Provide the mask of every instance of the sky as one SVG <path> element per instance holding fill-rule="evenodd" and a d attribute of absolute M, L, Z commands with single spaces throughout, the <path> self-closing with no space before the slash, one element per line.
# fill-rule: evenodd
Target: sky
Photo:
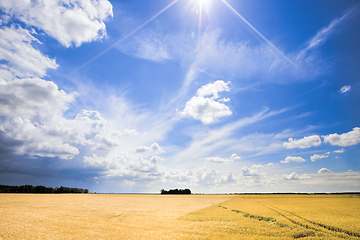
<path fill-rule="evenodd" d="M 159 193 L 160 189 L 187 188 L 196 193 L 291 192 L 331 192 L 360 191 L 360 5 L 358 0 L 247 1 L 243 0 L 91 0 L 1 0 L 0 8 L 0 184 L 62 186 L 88 188 L 90 192 L 115 193 Z"/>

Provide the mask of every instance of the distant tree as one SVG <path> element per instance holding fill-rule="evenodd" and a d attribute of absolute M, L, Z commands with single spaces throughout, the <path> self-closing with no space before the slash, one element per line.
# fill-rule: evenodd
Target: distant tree
<path fill-rule="evenodd" d="M 161 189 L 161 194 L 191 194 L 191 193 L 190 189 L 171 189 L 168 191 L 167 191 L 163 189 Z"/>
<path fill-rule="evenodd" d="M 4 185 L 0 185 L 0 193 L 48 193 L 46 194 L 53 193 L 87 193 L 90 191 L 87 189 L 77 188 L 73 188 L 65 187 L 61 186 L 60 188 L 56 188 L 48 187 L 40 185 L 36 186 L 35 187 L 31 185 L 13 186 Z"/>

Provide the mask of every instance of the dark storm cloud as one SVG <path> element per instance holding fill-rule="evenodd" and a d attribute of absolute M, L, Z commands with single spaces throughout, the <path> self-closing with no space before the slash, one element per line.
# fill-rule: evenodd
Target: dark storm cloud
<path fill-rule="evenodd" d="M 0 155 L 5 154 L 9 154 L 13 152 L 14 152 L 14 148 L 18 146 L 22 145 L 22 141 L 20 141 L 10 138 L 6 137 L 6 136 L 5 132 L 1 131 L 0 132 Z"/>

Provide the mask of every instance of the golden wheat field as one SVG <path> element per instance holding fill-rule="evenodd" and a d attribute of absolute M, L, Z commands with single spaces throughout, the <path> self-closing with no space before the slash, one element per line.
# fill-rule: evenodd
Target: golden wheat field
<path fill-rule="evenodd" d="M 356 195 L 131 195 L 109 194 L 51 194 L 47 195 L 37 194 L 0 194 L 0 239 L 7 239 L 360 239 L 360 196 Z"/>

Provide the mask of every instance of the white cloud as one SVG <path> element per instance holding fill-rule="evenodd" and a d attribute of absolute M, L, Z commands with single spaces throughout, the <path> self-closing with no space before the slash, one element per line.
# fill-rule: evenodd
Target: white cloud
<path fill-rule="evenodd" d="M 332 172 L 328 169 L 326 168 L 322 168 L 318 171 L 318 175 L 319 174 L 331 173 Z"/>
<path fill-rule="evenodd" d="M 18 151 L 19 154 L 27 154 L 31 156 L 52 157 L 58 157 L 62 159 L 72 159 L 77 155 L 79 154 L 79 150 L 75 147 L 67 143 L 64 143 L 60 140 L 49 140 L 51 139 L 44 141 L 38 141 L 34 140 L 34 141 L 30 140 L 30 141 L 19 148 Z"/>
<path fill-rule="evenodd" d="M 222 175 L 220 172 L 213 169 L 203 168 L 197 168 L 199 169 L 194 169 L 190 171 L 171 170 L 165 174 L 164 179 L 168 182 L 180 184 L 186 183 L 187 186 L 192 185 L 204 187 L 208 187 L 212 188 L 216 186 L 227 184 L 232 184 L 238 182 L 237 178 L 233 176 L 233 172 L 230 172 L 226 175 Z"/>
<path fill-rule="evenodd" d="M 200 120 L 205 124 L 209 124 L 215 122 L 219 118 L 227 116 L 231 116 L 232 112 L 228 106 L 222 103 L 215 100 L 219 97 L 218 93 L 224 91 L 229 91 L 229 87 L 227 86 L 230 82 L 226 83 L 222 80 L 218 80 L 213 83 L 210 83 L 199 88 L 197 92 L 197 96 L 192 97 L 186 104 L 185 108 L 181 113 L 181 115 L 186 116 L 190 116 L 195 119 Z M 204 97 L 204 96 L 212 95 L 212 97 Z"/>
<path fill-rule="evenodd" d="M 295 157 L 289 156 L 285 158 L 286 159 L 279 162 L 283 163 L 296 162 L 303 162 L 306 160 L 300 157 Z"/>
<path fill-rule="evenodd" d="M 332 145 L 340 146 L 343 147 L 355 145 L 359 143 L 360 143 L 360 128 L 358 127 L 354 127 L 353 130 L 347 133 L 342 133 L 344 134 L 339 135 L 336 133 L 327 135 L 323 135 L 322 138 L 323 138 L 325 143 L 329 142 Z"/>
<path fill-rule="evenodd" d="M 101 133 L 104 129 L 106 122 L 97 111 L 82 110 L 74 119 L 67 119 L 63 115 L 78 94 L 76 92 L 70 93 L 58 89 L 58 86 L 53 82 L 44 80 L 37 78 L 27 78 L 23 79 L 15 79 L 8 82 L 4 82 L 0 84 L 0 103 L 1 129 L 7 138 L 20 141 L 14 151 L 19 154 L 27 154 L 31 156 L 54 157 L 58 157 L 62 159 L 71 159 L 79 154 L 78 145 L 86 146 L 95 144 L 97 149 L 104 148 L 108 148 L 115 143 L 108 140 L 106 133 Z M 127 130 L 127 134 L 133 131 Z"/>
<path fill-rule="evenodd" d="M 74 92 L 69 94 L 59 89 L 55 83 L 37 78 L 27 78 L 23 79 L 17 79 L 7 82 L 0 83 L 0 104 L 1 130 L 5 132 L 6 137 L 20 141 L 21 143 L 16 149 L 17 154 L 27 154 L 31 156 L 57 157 L 64 159 L 71 159 L 80 152 L 77 148 L 70 143 L 85 144 L 89 141 L 85 137 L 92 132 L 84 131 L 87 125 L 89 130 L 96 127 L 95 121 L 88 121 L 88 126 L 83 120 L 77 119 L 69 120 L 63 117 L 63 113 L 67 110 L 69 106 L 75 99 L 78 93 Z"/>
<path fill-rule="evenodd" d="M 346 151 L 342 148 L 343 149 L 335 150 L 334 153 L 342 153 Z"/>
<path fill-rule="evenodd" d="M 201 87 L 197 90 L 197 96 L 203 96 L 203 97 L 207 96 L 212 95 L 214 99 L 220 98 L 219 97 L 218 92 L 228 91 L 229 93 L 230 89 L 228 85 L 231 83 L 230 81 L 226 83 L 225 82 L 221 80 L 218 80 L 213 83 L 210 83 L 205 85 Z"/>
<path fill-rule="evenodd" d="M 340 90 L 341 93 L 345 93 L 351 90 L 351 86 L 349 85 L 345 85 L 347 86 L 343 86 Z"/>
<path fill-rule="evenodd" d="M 6 83 L 0 84 L 0 115 L 11 117 L 23 117 L 30 118 L 39 115 L 43 117 L 48 116 L 48 117 L 61 114 L 64 111 L 68 109 L 69 104 L 75 100 L 77 93 L 75 92 L 68 94 L 62 90 L 59 90 L 57 85 L 53 82 L 44 80 L 37 78 L 28 78 L 24 79 L 16 79 Z"/>
<path fill-rule="evenodd" d="M 285 181 L 286 180 L 299 180 L 310 179 L 311 177 L 305 174 L 301 175 L 299 175 L 295 172 L 292 173 L 288 175 L 283 175 Z"/>
<path fill-rule="evenodd" d="M 157 143 L 153 143 L 150 147 L 145 146 L 141 146 L 136 149 L 136 153 L 143 153 L 153 151 L 157 151 L 162 152 L 162 150 L 158 144 Z"/>
<path fill-rule="evenodd" d="M 285 111 L 284 110 L 268 112 L 268 108 L 263 111 L 258 113 L 253 116 L 240 119 L 236 121 L 225 125 L 221 127 L 205 131 L 197 132 L 193 132 L 189 135 L 194 139 L 191 143 L 187 148 L 180 151 L 172 157 L 179 161 L 184 161 L 184 159 L 202 159 L 207 156 L 220 153 L 218 151 L 229 151 L 233 152 L 241 149 L 246 152 L 248 146 L 246 144 L 250 139 L 243 139 L 244 145 L 239 145 L 235 144 L 240 140 L 232 137 L 236 134 L 234 134 L 237 130 L 245 127 L 249 125 L 260 121 L 272 116 L 277 115 Z M 256 148 L 256 150 L 263 149 L 266 147 L 260 146 L 262 147 Z M 224 152 L 222 155 L 228 154 L 230 152 Z M 263 138 L 262 134 L 259 139 Z M 278 149 L 283 148 L 279 146 Z"/>
<path fill-rule="evenodd" d="M 157 163 L 159 161 L 165 161 L 165 159 L 161 157 L 157 156 L 153 156 L 150 158 L 150 162 L 155 163 Z"/>
<path fill-rule="evenodd" d="M 252 177 L 256 176 L 255 177 L 260 175 L 260 173 L 262 166 L 260 165 L 254 165 L 249 168 L 245 166 L 241 169 L 242 173 L 243 176 L 248 177 Z"/>
<path fill-rule="evenodd" d="M 30 26 L 35 26 L 43 30 L 49 35 L 53 37 L 66 47 L 69 47 L 73 42 L 76 46 L 80 46 L 82 43 L 100 39 L 106 35 L 106 27 L 104 23 L 109 17 L 113 16 L 112 7 L 111 3 L 106 0 L 95 0 L 91 1 L 83 0 L 74 0 L 70 1 L 62 0 L 47 1 L 49 0 L 30 1 L 23 0 L 19 1 L 5 0 L 1 2 L 0 6 L 3 11 L 14 16 L 25 23 Z"/>
<path fill-rule="evenodd" d="M 99 116 L 97 112 L 84 110 L 74 119 L 67 119 L 63 117 L 61 111 L 58 109 L 53 109 L 54 115 L 50 116 L 51 114 L 44 109 L 44 112 L 38 111 L 34 117 L 14 117 L 10 116 L 4 117 L 2 124 L 7 137 L 23 142 L 16 149 L 16 153 L 21 154 L 27 154 L 31 156 L 55 157 L 57 156 L 63 159 L 71 159 L 80 153 L 76 146 L 79 145 L 87 146 L 88 145 L 99 144 L 99 139 L 95 137 L 99 132 L 104 131 L 105 120 Z"/>
<path fill-rule="evenodd" d="M 96 144 L 92 149 L 93 150 L 103 150 L 108 151 L 119 145 L 119 139 L 122 137 L 121 132 L 116 131 L 114 132 L 101 132 L 95 136 L 96 137 L 92 140 L 97 143 Z"/>
<path fill-rule="evenodd" d="M 198 67 L 210 75 L 219 76 L 223 78 L 231 79 L 234 76 L 242 76 L 242 79 L 249 79 L 254 75 L 258 81 L 283 83 L 291 80 L 296 81 L 307 79 L 311 79 L 323 72 L 321 60 L 316 55 L 302 52 L 297 52 L 290 54 L 282 55 L 277 52 L 273 47 L 266 43 L 259 45 L 254 45 L 248 42 L 236 42 L 226 41 L 221 38 L 221 32 L 217 30 L 211 32 L 209 31 L 203 34 L 198 51 L 198 55 L 196 56 L 196 60 Z"/>
<path fill-rule="evenodd" d="M 221 177 L 218 182 L 221 184 L 225 184 L 234 183 L 238 181 L 233 177 L 232 172 L 229 172 L 227 176 Z"/>
<path fill-rule="evenodd" d="M 310 157 L 311 161 L 313 161 L 313 162 L 320 159 L 329 157 L 329 154 L 330 152 L 327 153 L 322 155 L 314 154 L 314 155 Z"/>
<path fill-rule="evenodd" d="M 207 169 L 203 168 L 205 169 L 200 169 L 195 173 L 196 179 L 197 184 L 204 185 L 212 185 L 217 182 L 218 178 L 219 178 L 220 172 L 217 171 L 212 169 Z"/>
<path fill-rule="evenodd" d="M 9 28 L 0 28 L 0 59 L 6 62 L 0 64 L 1 78 L 7 80 L 11 80 L 16 77 L 22 78 L 27 77 L 41 77 L 45 75 L 47 69 L 54 69 L 58 67 L 54 59 L 51 59 L 45 56 L 38 50 L 34 48 L 32 44 L 35 42 L 39 44 L 40 42 L 29 33 L 29 31 L 20 27 L 15 27 L 13 26 Z"/>
<path fill-rule="evenodd" d="M 117 49 L 124 53 L 132 56 L 137 58 L 149 60 L 157 62 L 161 62 L 165 60 L 168 60 L 172 58 L 169 51 L 169 47 L 166 41 L 167 37 L 163 37 L 154 31 L 150 31 L 145 34 L 139 36 L 138 34 L 131 37 L 131 40 L 125 41 L 118 45 Z"/>
<path fill-rule="evenodd" d="M 306 51 L 310 49 L 315 48 L 319 46 L 325 42 L 330 35 L 334 30 L 335 27 L 340 24 L 343 20 L 347 18 L 351 12 L 349 11 L 348 11 L 340 18 L 334 19 L 330 24 L 330 25 L 320 30 L 308 43 L 308 45 L 306 49 L 304 50 Z"/>
<path fill-rule="evenodd" d="M 96 155 L 91 156 L 93 157 L 84 157 L 84 163 L 90 166 L 97 167 L 100 174 L 102 178 L 115 180 L 119 183 L 123 182 L 130 183 L 140 182 L 146 184 L 154 181 L 159 180 L 163 177 L 163 173 L 158 168 L 156 158 L 151 158 L 150 160 L 142 159 L 133 159 L 132 157 L 123 155 L 118 155 L 115 157 L 100 157 Z"/>
<path fill-rule="evenodd" d="M 319 146 L 321 143 L 321 138 L 317 135 L 311 135 L 313 136 L 308 136 L 298 140 L 291 138 L 288 139 L 288 142 L 284 142 L 283 144 L 287 149 L 298 148 L 308 148 L 314 146 Z"/>
<path fill-rule="evenodd" d="M 91 149 L 94 150 L 98 150 L 109 151 L 115 148 L 116 147 L 120 146 L 121 139 L 125 137 L 130 137 L 138 134 L 136 130 L 135 129 L 129 130 L 130 129 L 125 129 L 122 131 L 100 131 L 92 140 L 95 144 L 95 146 Z"/>
<path fill-rule="evenodd" d="M 38 78 L 46 75 L 46 70 L 58 67 L 55 60 L 43 55 L 35 46 L 42 44 L 39 40 L 45 33 L 55 38 L 66 46 L 74 45 L 79 46 L 84 42 L 100 39 L 106 35 L 103 21 L 112 14 L 111 5 L 108 1 L 102 0 L 87 1 L 83 0 L 61 1 L 57 0 L 51 1 L 0 1 L 3 22 L 11 16 L 18 21 L 22 21 L 21 26 L 26 26 L 27 30 L 15 24 L 10 27 L 3 26 L 0 30 L 0 126 L 2 136 L 8 141 L 16 141 L 17 145 L 12 150 L 17 154 L 26 154 L 30 156 L 57 157 L 64 159 L 72 159 L 79 155 L 93 156 L 92 162 L 110 161 L 114 156 L 124 154 L 137 146 L 159 139 L 174 124 L 168 118 L 160 120 L 158 115 L 151 120 L 146 114 L 137 114 L 133 112 L 125 101 L 116 100 L 116 107 L 110 110 L 116 109 L 116 115 L 122 117 L 118 125 L 114 124 L 115 120 L 111 119 L 110 124 L 96 111 L 83 110 L 74 118 L 69 117 L 75 112 L 66 113 L 78 94 L 77 92 L 68 93 L 58 88 L 56 83 Z M 143 137 L 136 137 L 138 133 L 133 126 L 138 126 L 145 121 L 151 121 L 155 127 L 149 128 L 147 124 L 142 124 Z M 156 143 L 148 147 L 152 151 L 163 152 Z M 161 159 L 156 156 L 149 161 L 156 161 Z M 106 107 L 111 108 L 111 104 L 101 109 L 106 113 Z M 106 99 L 107 103 L 114 103 L 110 95 L 111 100 Z M 116 129 L 125 129 L 120 132 Z M 77 28 L 81 25 L 81 29 Z"/>
<path fill-rule="evenodd" d="M 231 157 L 232 160 L 239 160 L 242 158 L 236 154 L 232 154 Z"/>
<path fill-rule="evenodd" d="M 184 116 L 187 115 L 191 116 L 195 119 L 197 120 L 201 120 L 204 124 L 209 124 L 214 122 L 219 118 L 227 116 L 231 116 L 232 112 L 229 108 L 229 107 L 222 103 L 216 101 L 210 98 L 205 98 L 201 96 L 198 96 L 191 98 L 191 100 L 187 102 L 183 112 L 180 113 Z"/>
<path fill-rule="evenodd" d="M 219 157 L 209 157 L 205 160 L 209 163 L 228 163 L 233 161 L 232 159 L 228 159 Z"/>
<path fill-rule="evenodd" d="M 235 76 L 241 76 L 243 81 L 250 79 L 255 80 L 251 77 L 256 76 L 257 81 L 284 83 L 291 81 L 299 81 L 312 79 L 326 71 L 326 66 L 315 53 L 309 53 L 305 51 L 301 51 L 288 54 L 284 56 L 278 53 L 273 47 L 266 43 L 259 45 L 244 41 L 237 42 L 227 41 L 223 39 L 221 30 L 217 29 L 204 32 L 199 43 L 182 32 L 179 34 L 155 34 L 150 31 L 144 31 L 138 36 L 130 39 L 116 47 L 123 53 L 140 58 L 155 61 L 161 61 L 167 59 L 179 60 L 182 65 L 190 67 L 192 78 L 195 74 L 192 70 L 196 69 L 196 73 L 200 72 L 204 72 L 216 78 L 231 79 Z M 188 77 L 184 84 L 185 85 L 189 84 Z"/>

